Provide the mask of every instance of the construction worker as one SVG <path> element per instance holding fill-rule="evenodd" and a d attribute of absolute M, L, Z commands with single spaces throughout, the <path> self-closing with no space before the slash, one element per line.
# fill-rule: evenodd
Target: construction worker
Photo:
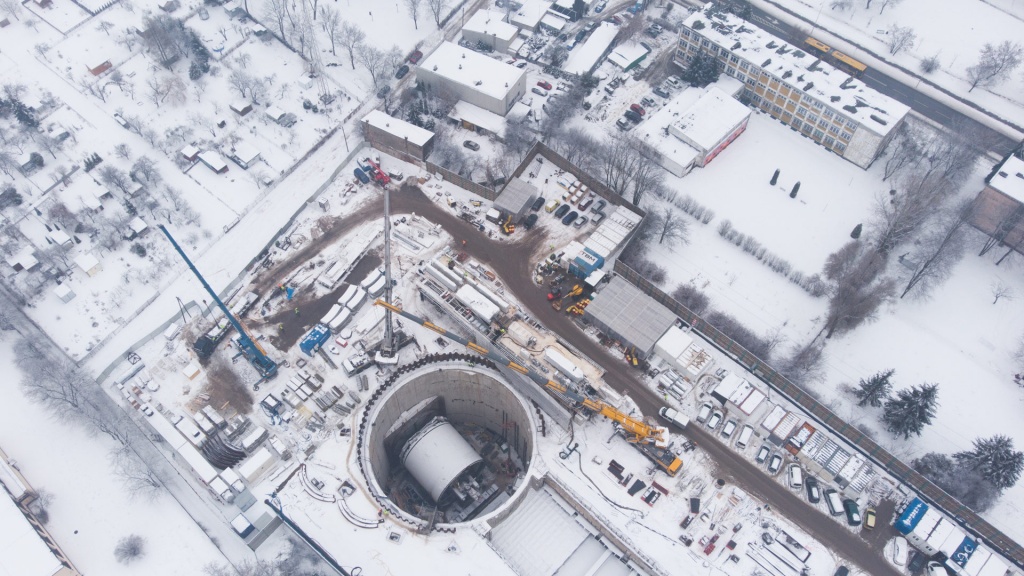
<path fill-rule="evenodd" d="M 298 317 L 300 315 L 300 311 L 298 307 L 296 307 L 295 309 L 295 313 Z"/>

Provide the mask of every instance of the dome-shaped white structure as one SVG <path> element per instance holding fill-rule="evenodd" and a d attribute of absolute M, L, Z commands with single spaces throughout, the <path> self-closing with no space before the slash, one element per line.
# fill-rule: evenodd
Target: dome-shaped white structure
<path fill-rule="evenodd" d="M 469 469 L 481 463 L 482 459 L 446 418 L 438 416 L 433 418 L 408 440 L 401 451 L 400 459 L 405 467 L 436 503 L 450 485 Z"/>

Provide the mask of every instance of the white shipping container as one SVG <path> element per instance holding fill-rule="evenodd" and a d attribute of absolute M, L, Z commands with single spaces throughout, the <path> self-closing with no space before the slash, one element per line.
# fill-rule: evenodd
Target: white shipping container
<path fill-rule="evenodd" d="M 352 313 L 348 308 L 344 308 L 332 321 L 329 326 L 332 332 L 335 333 L 341 330 L 348 322 L 351 319 Z"/>
<path fill-rule="evenodd" d="M 381 294 L 384 290 L 386 286 L 386 280 L 383 276 L 379 276 L 376 281 L 367 288 L 367 293 L 372 297 L 376 297 Z"/>
<path fill-rule="evenodd" d="M 355 312 L 358 308 L 363 303 L 366 298 L 367 292 L 361 288 L 357 288 L 357 290 L 355 294 L 352 298 L 346 305 L 347 308 L 352 311 Z"/>
<path fill-rule="evenodd" d="M 342 306 L 346 306 L 349 302 L 356 294 L 359 288 L 357 286 L 349 284 L 344 293 L 338 299 L 337 303 Z"/>
<path fill-rule="evenodd" d="M 329 325 L 334 318 L 340 313 L 344 306 L 339 306 L 338 304 L 334 304 L 328 312 L 324 315 L 320 321 L 320 323 L 325 325 Z"/>
<path fill-rule="evenodd" d="M 555 368 L 564 375 L 574 382 L 581 380 L 584 375 L 581 369 L 559 351 L 551 347 L 547 347 L 544 352 L 545 359 Z"/>
<path fill-rule="evenodd" d="M 453 292 L 457 289 L 457 285 L 446 276 L 440 272 L 433 266 L 428 266 L 427 270 L 431 277 L 448 290 Z"/>

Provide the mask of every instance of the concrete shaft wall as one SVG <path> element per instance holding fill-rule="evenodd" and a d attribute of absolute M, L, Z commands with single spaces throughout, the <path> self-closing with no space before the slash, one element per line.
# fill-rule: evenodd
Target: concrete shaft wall
<path fill-rule="evenodd" d="M 507 440 L 518 452 L 527 467 L 532 459 L 534 447 L 534 424 L 527 405 L 497 374 L 480 368 L 460 368 L 431 365 L 409 375 L 408 379 L 393 388 L 389 394 L 378 402 L 379 407 L 366 416 L 371 419 L 368 433 L 364 439 L 373 477 L 378 487 L 383 488 L 390 473 L 390 465 L 385 447 L 385 434 L 404 413 L 423 401 L 434 396 L 443 396 L 447 419 L 453 422 L 479 425 L 500 435 L 505 431 Z"/>

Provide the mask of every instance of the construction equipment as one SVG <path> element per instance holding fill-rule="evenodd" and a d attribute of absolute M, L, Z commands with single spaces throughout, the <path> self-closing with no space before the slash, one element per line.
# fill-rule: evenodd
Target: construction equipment
<path fill-rule="evenodd" d="M 384 188 L 390 183 L 390 176 L 382 170 L 378 164 L 369 157 L 365 160 L 372 170 L 371 176 L 377 184 Z"/>
<path fill-rule="evenodd" d="M 238 345 L 253 366 L 260 374 L 263 380 L 268 380 L 277 375 L 278 364 L 266 356 L 265 352 L 248 334 L 244 327 L 210 286 L 170 233 L 163 225 L 158 225 L 159 229 L 164 233 L 174 248 L 182 258 L 238 333 Z M 253 389 L 258 389 L 258 382 Z"/>
<path fill-rule="evenodd" d="M 569 298 L 574 298 L 582 294 L 583 288 L 579 284 L 575 284 L 570 291 L 560 298 L 556 300 L 552 301 L 552 308 L 557 311 L 561 311 L 562 307 L 562 303 L 564 299 Z"/>
<path fill-rule="evenodd" d="M 683 463 L 667 446 L 667 428 L 652 426 L 628 415 L 599 399 L 594 398 L 560 383 L 547 379 L 532 369 L 519 364 L 499 353 L 483 347 L 424 319 L 405 311 L 400 307 L 378 299 L 374 305 L 381 306 L 447 338 L 462 345 L 472 351 L 528 377 L 536 383 L 550 391 L 576 409 L 580 409 L 599 414 L 615 422 L 628 442 L 632 443 L 646 456 L 671 476 L 676 476 Z"/>
<path fill-rule="evenodd" d="M 512 216 L 510 213 L 502 225 L 501 229 L 504 234 L 509 235 L 513 234 L 516 228 L 515 224 L 512 221 Z"/>

